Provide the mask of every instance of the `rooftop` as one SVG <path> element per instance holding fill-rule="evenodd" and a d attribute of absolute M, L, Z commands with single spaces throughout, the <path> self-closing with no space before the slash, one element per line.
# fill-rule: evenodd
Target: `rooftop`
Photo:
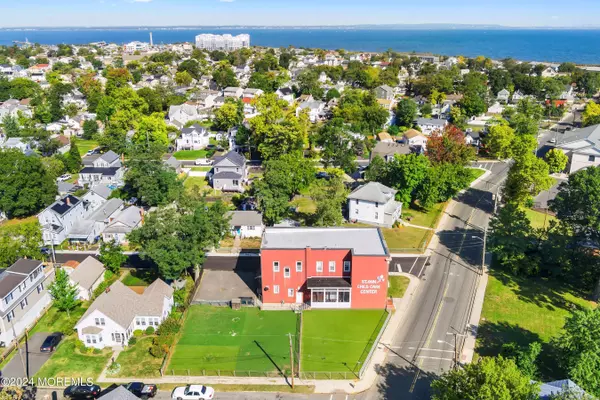
<path fill-rule="evenodd" d="M 261 249 L 302 249 L 306 248 L 319 249 L 348 249 L 352 251 L 354 255 L 373 255 L 384 256 L 388 255 L 388 249 L 379 228 L 302 228 L 266 228 L 263 237 Z"/>
<path fill-rule="evenodd" d="M 387 203 L 391 199 L 393 199 L 397 191 L 382 184 L 377 182 L 370 182 L 363 185 L 354 190 L 353 192 L 348 195 L 348 199 L 359 200 L 374 202 L 382 204 Z"/>
<path fill-rule="evenodd" d="M 256 211 L 230 211 L 225 215 L 231 217 L 229 224 L 231 226 L 258 226 L 262 225 L 262 214 Z"/>

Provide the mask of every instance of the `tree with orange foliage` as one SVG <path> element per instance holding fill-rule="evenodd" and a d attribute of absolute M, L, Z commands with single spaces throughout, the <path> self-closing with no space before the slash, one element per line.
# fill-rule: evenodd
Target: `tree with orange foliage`
<path fill-rule="evenodd" d="M 439 131 L 432 133 L 427 143 L 427 156 L 433 164 L 440 164 L 447 163 L 466 166 L 471 161 L 476 158 L 476 150 L 465 142 L 465 134 L 454 125 L 447 125 L 443 131 Z"/>

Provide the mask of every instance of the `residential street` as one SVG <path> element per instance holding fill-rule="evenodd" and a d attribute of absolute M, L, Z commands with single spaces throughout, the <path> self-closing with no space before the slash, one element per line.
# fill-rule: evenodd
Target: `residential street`
<path fill-rule="evenodd" d="M 492 173 L 488 178 L 459 196 L 454 206 L 447 209 L 448 217 L 442 220 L 437 236 L 439 243 L 431 255 L 423 280 L 405 320 L 390 349 L 387 364 L 381 369 L 379 382 L 365 395 L 365 399 L 430 399 L 429 386 L 432 378 L 454 366 L 454 333 L 461 335 L 469 330 L 468 322 L 478 281 L 482 261 L 483 243 L 483 229 L 487 226 L 493 207 L 493 194 L 506 176 L 509 165 L 504 163 L 487 163 Z M 462 348 L 462 339 L 458 336 L 458 348 Z"/>

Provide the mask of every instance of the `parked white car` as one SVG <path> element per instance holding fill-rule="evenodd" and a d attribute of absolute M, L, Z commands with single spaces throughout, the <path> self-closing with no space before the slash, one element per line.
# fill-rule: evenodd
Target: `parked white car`
<path fill-rule="evenodd" d="M 214 161 L 209 159 L 204 158 L 200 158 L 195 160 L 195 164 L 198 165 L 205 166 L 209 166 L 213 165 Z"/>
<path fill-rule="evenodd" d="M 63 182 L 68 180 L 72 178 L 73 177 L 69 174 L 64 174 L 55 179 L 57 179 L 58 182 Z"/>
<path fill-rule="evenodd" d="M 209 400 L 213 398 L 215 392 L 213 388 L 208 386 L 200 385 L 190 385 L 186 386 L 175 387 L 170 397 L 174 400 Z"/>

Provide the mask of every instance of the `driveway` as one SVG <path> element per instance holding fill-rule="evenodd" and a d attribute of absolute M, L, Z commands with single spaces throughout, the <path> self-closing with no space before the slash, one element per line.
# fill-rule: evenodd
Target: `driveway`
<path fill-rule="evenodd" d="M 34 334 L 29 338 L 28 342 L 21 346 L 21 350 L 23 357 L 23 361 L 17 352 L 5 367 L 2 369 L 1 374 L 3 378 L 21 378 L 25 377 L 23 362 L 25 362 L 25 366 L 28 370 L 28 376 L 31 377 L 35 375 L 41 368 L 45 362 L 49 359 L 52 353 L 41 353 L 40 348 L 47 336 L 52 333 L 48 333 L 39 332 Z"/>
<path fill-rule="evenodd" d="M 402 272 L 414 275 L 418 278 L 420 278 L 424 275 L 428 262 L 428 256 L 422 255 L 424 256 L 394 257 L 389 264 L 389 273 L 397 273 Z"/>

